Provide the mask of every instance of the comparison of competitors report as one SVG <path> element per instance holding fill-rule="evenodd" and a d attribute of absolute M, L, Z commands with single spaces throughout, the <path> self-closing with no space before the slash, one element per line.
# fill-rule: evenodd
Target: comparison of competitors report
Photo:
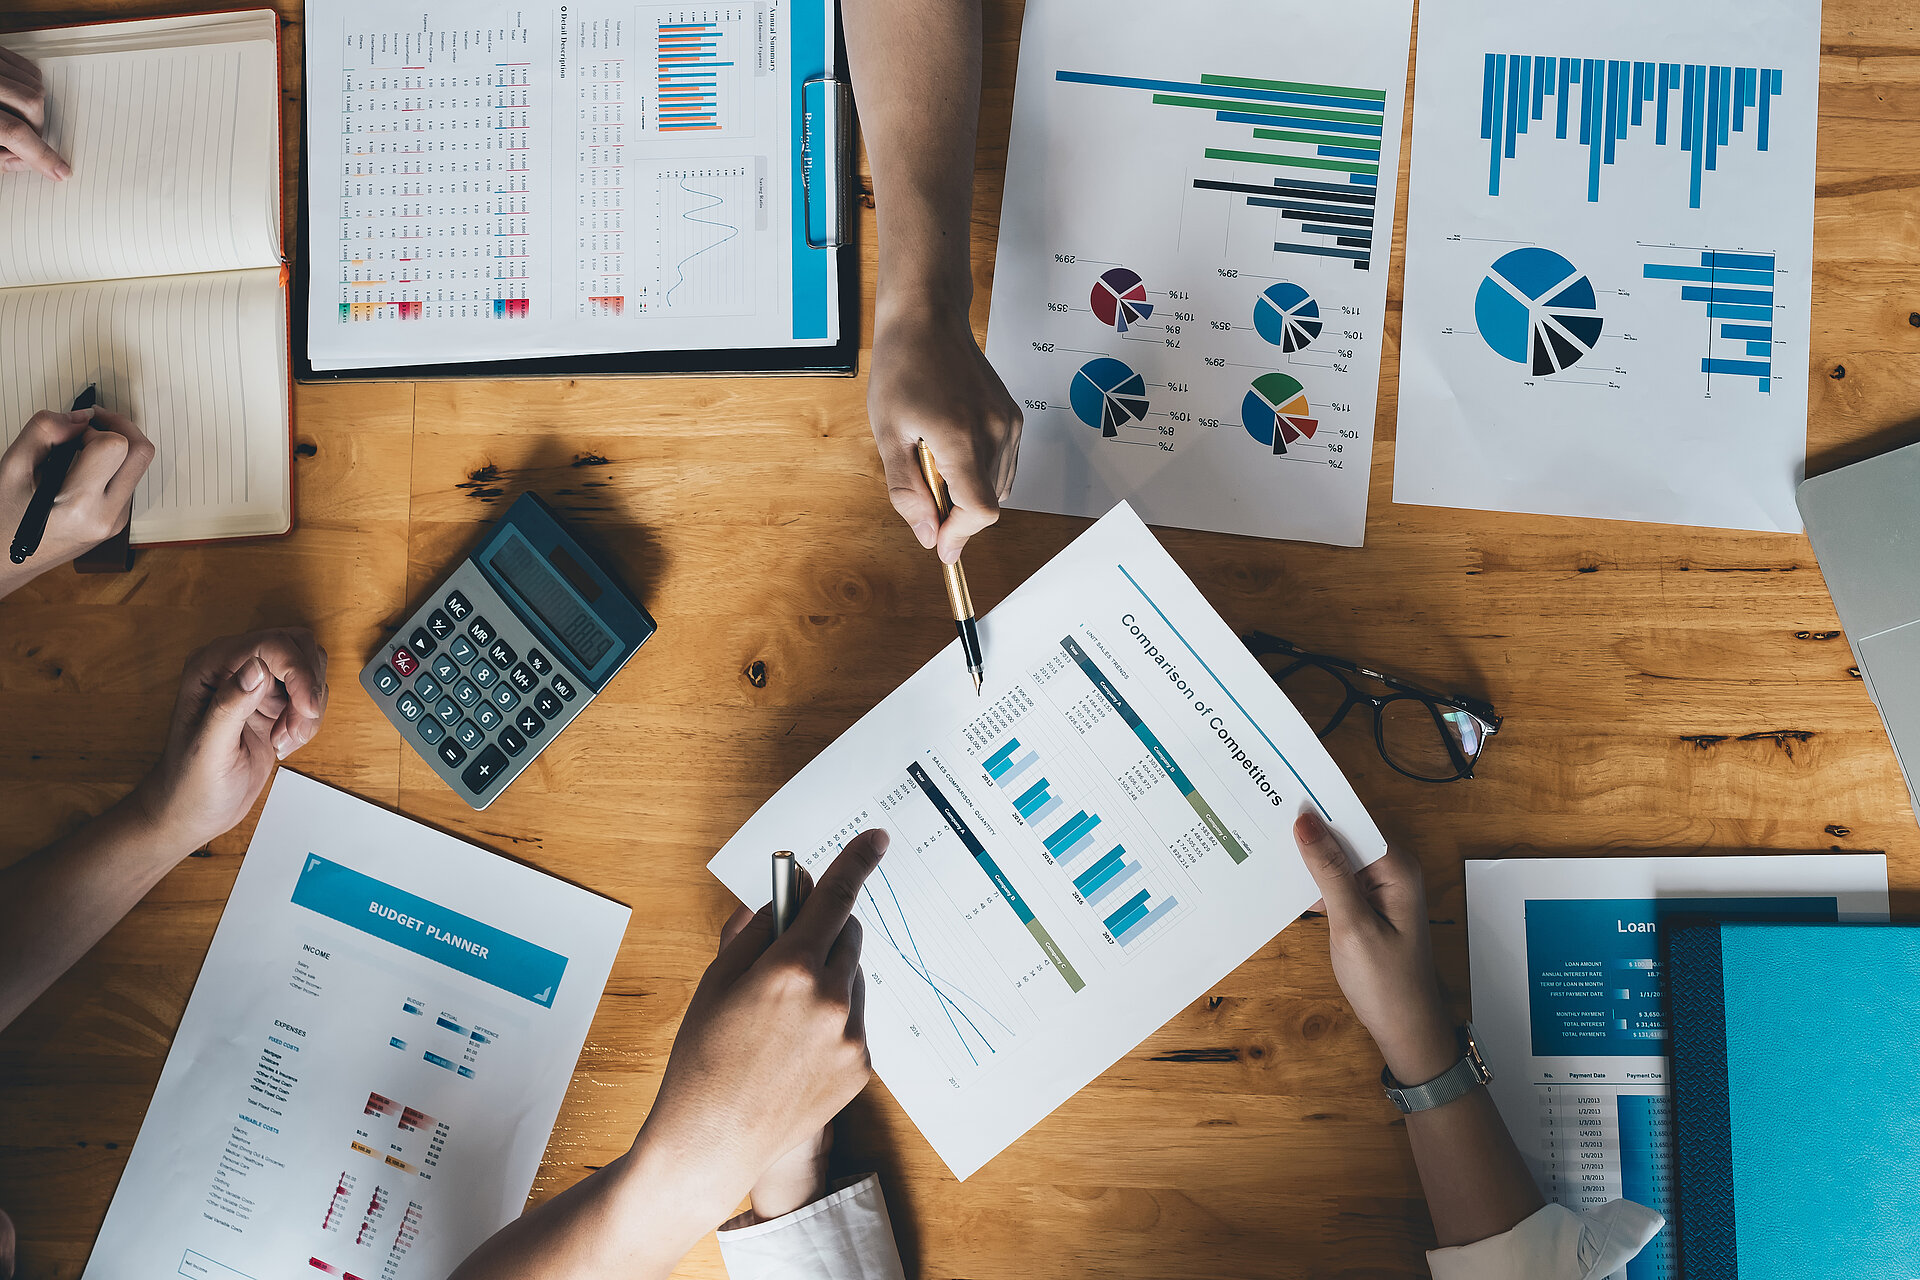
<path fill-rule="evenodd" d="M 800 168 L 802 83 L 831 69 L 834 21 L 827 0 L 776 0 L 708 6 L 591 3 L 532 9 L 500 2 L 397 6 L 377 0 L 314 0 L 306 21 L 311 268 L 308 353 L 315 369 L 343 369 L 649 350 L 700 350 L 827 345 L 840 336 L 834 250 L 809 247 Z"/>
<path fill-rule="evenodd" d="M 87 1267 L 93 1280 L 176 1275 L 202 1280 L 442 1280 L 483 1240 L 521 1213 L 629 916 L 628 909 L 284 770 L 279 771 Z"/>
<path fill-rule="evenodd" d="M 856 833 L 886 828 L 892 844 L 855 906 L 864 931 L 868 1034 L 875 1070 L 957 1177 L 970 1175 L 1258 949 L 1319 896 L 1290 835 L 1297 814 L 1318 808 L 1366 863 L 1385 852 L 1380 834 L 1311 730 L 1132 511 L 1119 506 L 980 621 L 988 681 L 977 699 L 955 641 L 784 786 L 709 864 L 744 902 L 765 900 L 768 850 L 792 847 L 817 878 Z"/>
<path fill-rule="evenodd" d="M 1357 546 L 1364 541 L 1412 9 L 1411 0 L 1353 0 L 1336 6 L 1214 0 L 1171 6 L 1149 0 L 1053 0 L 1026 8 L 987 351 L 1025 415 L 1021 462 L 1009 506 L 1092 517 L 1127 499 L 1148 523 Z"/>
<path fill-rule="evenodd" d="M 1750 919 L 1885 920 L 1888 906 L 1886 858 L 1878 854 L 1811 856 L 1528 859 L 1466 862 L 1473 1019 L 1479 1045 L 1493 1074 L 1490 1092 L 1546 1199 L 1579 1212 L 1625 1197 L 1663 1213 L 1670 1224 L 1612 1280 L 1667 1280 L 1681 1273 L 1675 1236 L 1665 933 L 1689 921 Z"/>
<path fill-rule="evenodd" d="M 1405 503 L 1789 532 L 1802 529 L 1794 495 L 1805 466 L 1821 12 L 1819 0 L 1625 0 L 1597 7 L 1492 0 L 1422 8 L 1409 203 L 1394 500 Z"/>

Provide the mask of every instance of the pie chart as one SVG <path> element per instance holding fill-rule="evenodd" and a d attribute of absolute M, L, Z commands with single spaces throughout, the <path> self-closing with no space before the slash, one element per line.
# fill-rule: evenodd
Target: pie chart
<path fill-rule="evenodd" d="M 1314 436 L 1319 425 L 1300 382 L 1284 373 L 1272 372 L 1255 379 L 1243 402 L 1242 410 L 1243 422 L 1249 434 L 1257 441 L 1269 447 L 1275 455 L 1286 455 L 1288 444 Z"/>
<path fill-rule="evenodd" d="M 1495 262 L 1479 288 L 1475 309 L 1477 328 L 1488 345 L 1503 358 L 1529 367 L 1534 376 L 1549 376 L 1572 368 L 1591 352 L 1603 332 L 1604 318 L 1598 313 L 1596 291 L 1587 276 L 1565 258 L 1545 248 L 1529 247 L 1510 252 Z"/>
<path fill-rule="evenodd" d="M 1127 268 L 1115 268 L 1104 273 L 1094 285 L 1090 298 L 1091 309 L 1102 323 L 1120 333 L 1125 333 L 1131 325 L 1150 317 L 1154 308 L 1147 300 L 1147 292 L 1141 277 Z"/>
<path fill-rule="evenodd" d="M 1323 327 L 1317 302 L 1300 286 L 1284 281 L 1266 289 L 1255 304 L 1254 319 L 1255 328 L 1264 339 L 1287 353 L 1293 353 L 1304 349 L 1320 336 Z"/>
<path fill-rule="evenodd" d="M 1149 409 L 1144 378 L 1122 361 L 1108 357 L 1099 357 L 1087 363 L 1075 374 L 1070 387 L 1070 404 L 1076 416 L 1088 426 L 1099 429 L 1103 437 L 1115 437 L 1120 427 L 1131 425 L 1145 417 Z"/>

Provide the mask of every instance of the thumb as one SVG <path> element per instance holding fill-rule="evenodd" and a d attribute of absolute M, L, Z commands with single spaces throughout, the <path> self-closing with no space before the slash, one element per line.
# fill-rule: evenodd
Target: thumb
<path fill-rule="evenodd" d="M 1294 826 L 1294 835 L 1304 864 L 1321 892 L 1329 919 L 1339 921 L 1354 920 L 1361 911 L 1372 915 L 1372 907 L 1356 879 L 1344 846 L 1317 813 L 1310 811 L 1300 814 Z"/>
<path fill-rule="evenodd" d="M 237 740 L 254 715 L 275 691 L 277 686 L 264 662 L 256 656 L 251 658 L 216 686 L 207 706 L 204 725 L 219 735 Z"/>
<path fill-rule="evenodd" d="M 930 550 L 936 546 L 940 523 L 932 495 L 920 470 L 915 443 L 903 440 L 895 433 L 890 432 L 877 441 L 888 487 L 889 497 L 896 511 L 911 528 L 923 547 Z"/>

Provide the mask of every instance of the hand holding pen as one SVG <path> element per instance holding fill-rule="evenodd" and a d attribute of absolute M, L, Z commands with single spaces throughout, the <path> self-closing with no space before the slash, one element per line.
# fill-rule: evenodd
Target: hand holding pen
<path fill-rule="evenodd" d="M 71 561 L 124 527 L 130 515 L 135 490 L 154 458 L 154 446 L 131 420 L 99 407 L 82 407 L 67 413 L 44 411 L 32 417 L 0 458 L 0 532 L 10 540 L 10 555 L 0 562 L 0 597 L 49 569 Z M 29 518 L 36 493 L 43 491 L 44 520 Z M 64 475 L 58 476 L 56 456 L 68 458 Z"/>
<path fill-rule="evenodd" d="M 963 655 L 977 695 L 982 691 L 984 667 L 970 590 L 957 554 L 949 561 L 943 557 L 942 571 L 953 617 L 961 640 Z M 929 446 L 923 439 L 916 447 L 918 464 L 940 516 L 944 519 L 951 507 L 948 491 Z"/>

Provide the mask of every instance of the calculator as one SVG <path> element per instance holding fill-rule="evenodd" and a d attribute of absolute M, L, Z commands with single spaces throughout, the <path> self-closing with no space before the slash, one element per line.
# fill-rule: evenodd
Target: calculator
<path fill-rule="evenodd" d="M 361 672 L 362 685 L 405 739 L 470 807 L 483 810 L 589 703 L 658 628 L 644 608 L 566 529 L 546 503 L 530 492 L 519 497 L 479 544 L 430 594 Z"/>

